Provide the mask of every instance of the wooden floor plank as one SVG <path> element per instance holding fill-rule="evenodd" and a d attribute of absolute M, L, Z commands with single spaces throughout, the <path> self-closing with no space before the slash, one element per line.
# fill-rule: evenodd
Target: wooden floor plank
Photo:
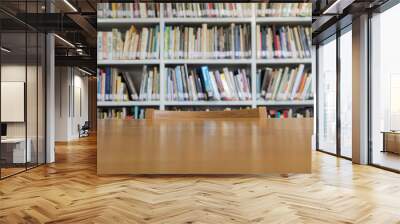
<path fill-rule="evenodd" d="M 4 180 L 0 182 L 0 223 L 386 223 L 400 223 L 400 175 L 368 166 L 353 165 L 351 162 L 318 152 L 313 152 L 313 173 L 305 175 L 290 175 L 286 178 L 278 175 L 263 175 L 259 176 L 245 175 L 227 175 L 197 176 L 193 175 L 143 176 L 112 176 L 100 177 L 96 175 L 96 137 L 90 137 L 67 144 L 56 144 L 56 163 L 40 167 Z"/>

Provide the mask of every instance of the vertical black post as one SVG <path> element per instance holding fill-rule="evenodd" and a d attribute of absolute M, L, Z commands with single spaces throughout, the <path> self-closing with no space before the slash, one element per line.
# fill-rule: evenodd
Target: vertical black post
<path fill-rule="evenodd" d="M 36 60 L 37 58 L 36 65 L 36 166 L 40 165 L 39 164 L 39 30 L 37 30 L 36 33 Z M 38 15 L 39 11 L 39 1 L 37 0 L 36 3 L 36 12 Z"/>
<path fill-rule="evenodd" d="M 26 171 L 28 167 L 27 164 L 28 158 L 27 151 L 28 147 L 27 134 L 28 130 L 27 125 L 28 124 L 27 119 L 27 90 L 28 70 L 28 26 L 25 22 L 25 76 L 24 95 L 24 111 L 25 131 L 25 169 Z M 28 4 L 27 0 L 25 2 L 25 21 L 27 21 L 27 4 Z"/>
<path fill-rule="evenodd" d="M 316 57 L 315 64 L 316 62 L 315 70 L 317 70 L 313 72 L 315 72 L 315 79 L 316 86 L 315 95 L 316 103 L 315 110 L 315 114 L 314 116 L 316 120 L 316 148 L 318 151 L 319 147 L 319 44 L 317 44 L 316 47 Z"/>
<path fill-rule="evenodd" d="M 340 48 L 340 38 L 341 32 L 339 28 L 340 27 L 337 27 L 336 36 L 336 152 L 337 156 L 341 156 L 341 112 L 340 108 L 341 98 L 341 91 L 340 87 L 341 81 L 341 72 L 340 53 L 341 55 Z"/>
<path fill-rule="evenodd" d="M 368 87 L 367 92 L 368 92 L 367 97 L 367 109 L 368 107 L 367 115 L 368 125 L 367 123 L 368 135 L 367 139 L 368 141 L 368 153 L 367 160 L 368 165 L 373 163 L 373 159 L 372 130 L 372 94 L 372 62 L 371 58 L 372 54 L 372 31 L 371 27 L 372 13 L 371 11 L 368 12 L 367 29 L 367 44 L 368 48 L 367 59 L 367 67 L 368 65 L 367 74 L 367 83 Z"/>

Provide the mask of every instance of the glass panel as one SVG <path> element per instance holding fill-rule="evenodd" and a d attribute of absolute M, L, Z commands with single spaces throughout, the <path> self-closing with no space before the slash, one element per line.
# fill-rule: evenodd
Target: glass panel
<path fill-rule="evenodd" d="M 27 32 L 28 44 L 27 78 L 27 100 L 27 134 L 28 150 L 30 149 L 31 153 L 27 155 L 31 157 L 27 163 L 28 168 L 33 167 L 37 165 L 37 161 L 38 153 L 37 155 L 38 146 L 37 137 L 38 127 L 38 123 L 37 115 L 38 117 L 37 96 L 38 90 L 37 86 L 38 80 L 38 69 L 37 65 L 38 61 L 38 52 L 37 45 L 38 37 L 36 32 Z"/>
<path fill-rule="evenodd" d="M 320 46 L 318 50 L 318 102 L 319 106 L 318 111 L 319 120 L 318 127 L 318 148 L 321 150 L 332 153 L 336 153 L 336 40 L 332 40 L 332 41 Z"/>
<path fill-rule="evenodd" d="M 400 34 L 397 29 L 392 28 L 397 27 L 400 20 L 400 5 L 397 5 L 392 8 L 380 14 L 375 15 L 372 19 L 372 75 L 371 80 L 372 96 L 371 105 L 372 111 L 371 116 L 372 126 L 371 124 L 372 142 L 372 163 L 393 169 L 400 170 L 400 115 L 399 105 L 400 89 L 400 70 L 398 56 L 398 52 L 400 52 L 400 45 L 397 43 L 400 38 Z"/>
<path fill-rule="evenodd" d="M 352 158 L 352 34 L 351 30 L 340 37 L 340 67 L 341 71 L 340 74 L 340 110 L 341 132 L 341 155 L 347 157 Z"/>
<path fill-rule="evenodd" d="M 45 62 L 46 58 L 45 45 L 45 34 L 39 34 L 38 57 L 39 57 L 38 70 L 38 163 L 41 164 L 45 163 Z"/>
<path fill-rule="evenodd" d="M 26 137 L 25 102 L 26 80 L 26 33 L 16 33 L 1 33 L 1 44 L 3 48 L 8 50 L 1 50 L 1 117 L 2 127 L 1 154 L 2 178 L 25 170 L 27 158 L 30 162 L 30 151 L 26 152 Z"/>

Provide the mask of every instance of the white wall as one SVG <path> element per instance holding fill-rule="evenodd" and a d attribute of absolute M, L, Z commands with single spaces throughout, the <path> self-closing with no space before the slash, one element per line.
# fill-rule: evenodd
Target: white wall
<path fill-rule="evenodd" d="M 55 134 L 55 141 L 70 141 L 79 137 L 78 128 L 78 124 L 83 125 L 84 122 L 88 120 L 88 78 L 81 72 L 78 69 L 70 67 L 56 67 L 55 100 Z"/>

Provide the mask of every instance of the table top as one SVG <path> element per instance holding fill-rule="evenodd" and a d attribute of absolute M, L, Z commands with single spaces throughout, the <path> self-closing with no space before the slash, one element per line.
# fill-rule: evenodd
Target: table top
<path fill-rule="evenodd" d="M 388 134 L 400 134 L 400 130 L 392 130 L 388 131 L 381 131 L 381 133 Z"/>
<path fill-rule="evenodd" d="M 25 142 L 25 138 L 4 138 L 6 139 L 1 139 L 1 143 L 18 143 Z M 27 140 L 29 141 L 29 137 Z"/>
<path fill-rule="evenodd" d="M 312 119 L 269 119 L 247 118 L 229 118 L 225 119 L 207 119 L 153 120 L 98 120 L 98 168 L 105 173 L 123 173 L 124 169 L 133 173 L 264 173 L 275 167 L 280 168 L 280 160 L 284 160 L 287 165 L 287 171 L 294 171 L 303 165 L 308 171 L 311 163 L 311 138 L 313 127 Z"/>

